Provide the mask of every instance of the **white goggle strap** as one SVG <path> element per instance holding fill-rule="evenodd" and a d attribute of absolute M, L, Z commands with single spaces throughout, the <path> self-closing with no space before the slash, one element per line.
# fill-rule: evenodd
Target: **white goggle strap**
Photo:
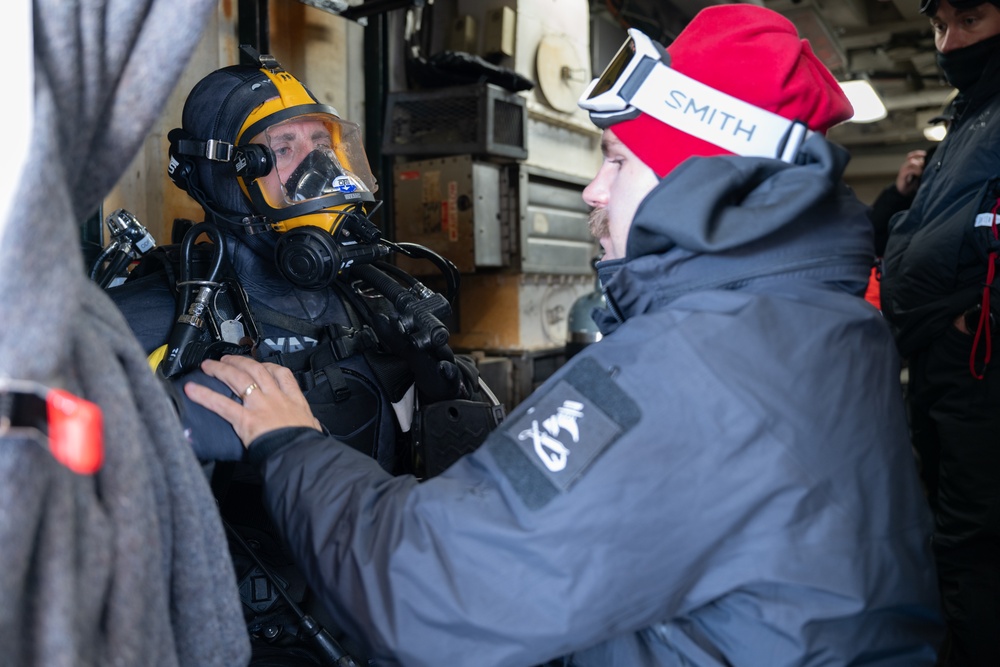
<path fill-rule="evenodd" d="M 813 133 L 800 122 L 795 122 L 717 90 L 659 63 L 648 74 L 642 84 L 628 102 L 658 120 L 736 155 L 778 158 L 791 163 L 800 146 Z"/>
<path fill-rule="evenodd" d="M 660 62 L 646 58 L 629 73 L 628 79 L 593 100 L 587 100 L 587 94 L 597 81 L 591 83 L 580 102 L 581 107 L 588 110 L 594 123 L 603 128 L 638 115 L 639 110 L 672 127 L 740 156 L 777 158 L 793 164 L 802 144 L 814 133 L 799 121 L 792 121 L 715 89 L 682 74 Z M 617 105 L 610 102 L 612 97 L 617 99 Z"/>

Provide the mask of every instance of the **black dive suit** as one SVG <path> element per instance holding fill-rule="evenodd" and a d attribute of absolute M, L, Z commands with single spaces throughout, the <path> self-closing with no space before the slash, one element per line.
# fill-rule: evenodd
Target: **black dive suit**
<path fill-rule="evenodd" d="M 255 357 L 292 368 L 316 415 L 331 435 L 377 461 L 386 472 L 414 472 L 409 427 L 420 428 L 414 417 L 414 374 L 402 358 L 385 350 L 357 307 L 351 306 L 346 282 L 315 291 L 299 289 L 280 275 L 273 258 L 273 232 L 249 237 L 218 230 L 231 271 L 245 291 L 260 335 Z M 305 582 L 278 538 L 260 502 L 260 475 L 242 460 L 245 450 L 228 423 L 185 398 L 181 385 L 194 380 L 228 393 L 228 389 L 195 367 L 171 380 L 171 391 L 193 448 L 200 461 L 215 462 L 211 480 L 224 521 L 230 526 L 230 545 L 256 660 L 271 651 L 296 650 L 297 640 L 289 636 L 297 631 L 285 603 L 273 593 L 263 599 L 254 598 L 261 576 L 241 540 L 260 546 L 260 555 L 309 613 L 322 620 L 324 613 L 313 597 L 305 594 Z M 158 255 L 159 262 L 147 257 L 123 285 L 108 290 L 148 355 L 167 342 L 177 318 L 175 286 L 179 270 L 167 251 Z M 469 387 L 476 379 L 469 365 L 464 365 L 455 387 Z M 416 390 L 423 403 L 435 399 Z M 366 303 L 380 299 L 367 293 Z"/>
<path fill-rule="evenodd" d="M 221 231 L 232 270 L 247 294 L 250 307 L 255 314 L 261 337 L 256 353 L 258 359 L 292 367 L 301 367 L 309 353 L 321 340 L 325 345 L 337 325 L 352 328 L 360 328 L 357 312 L 349 311 L 337 286 L 314 291 L 297 288 L 282 277 L 275 266 L 269 243 L 258 241 L 253 248 L 232 234 Z M 342 398 L 338 401 L 336 419 L 320 419 L 332 434 L 375 459 L 390 473 L 395 466 L 397 432 L 390 397 L 380 385 L 364 350 L 359 350 L 338 361 L 339 377 L 327 381 Z M 150 272 L 110 290 L 110 295 L 122 311 L 147 354 L 166 344 L 176 318 L 176 300 L 171 269 L 154 264 Z M 178 381 L 175 393 L 181 404 L 196 454 L 203 460 L 234 460 L 242 457 L 243 447 L 227 423 L 184 399 Z M 318 388 L 305 392 L 314 406 L 320 406 L 329 396 Z M 220 387 L 218 383 L 196 370 L 184 377 L 184 382 L 193 380 Z M 322 385 L 326 370 L 315 369 Z M 375 350 L 367 350 L 370 358 Z"/>

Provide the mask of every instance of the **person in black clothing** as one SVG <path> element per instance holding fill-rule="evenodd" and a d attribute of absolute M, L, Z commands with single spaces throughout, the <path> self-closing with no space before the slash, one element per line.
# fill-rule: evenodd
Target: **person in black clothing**
<path fill-rule="evenodd" d="M 182 243 L 144 261 L 122 285 L 109 290 L 160 374 L 168 380 L 207 381 L 196 368 L 203 358 L 242 353 L 291 368 L 330 433 L 372 457 L 387 471 L 409 470 L 408 452 L 399 449 L 413 419 L 415 396 L 425 403 L 478 397 L 478 377 L 465 359 L 455 357 L 447 345 L 448 330 L 440 320 L 451 314 L 447 299 L 380 261 L 392 252 L 414 253 L 437 264 L 445 274 L 450 299 L 459 279 L 451 263 L 421 247 L 388 242 L 369 218 L 376 207 L 377 184 L 366 159 L 359 126 L 340 117 L 269 56 L 255 54 L 257 64 L 225 67 L 206 75 L 191 91 L 183 108 L 182 127 L 170 131 L 170 178 L 204 207 L 205 221 L 189 227 Z M 241 459 L 243 448 L 227 425 L 186 402 L 177 391 L 178 405 L 188 419 L 194 448 L 205 460 Z M 357 292 L 359 284 L 369 285 L 363 297 Z"/>
<path fill-rule="evenodd" d="M 883 189 L 873 203 L 869 211 L 869 217 L 872 223 L 874 235 L 875 253 L 874 263 L 865 297 L 872 305 L 881 310 L 880 295 L 881 265 L 887 239 L 890 221 L 895 214 L 909 208 L 916 194 L 925 165 L 937 146 L 932 146 L 928 149 L 910 151 L 899 169 L 895 180 Z"/>
<path fill-rule="evenodd" d="M 1000 344 L 995 324 L 999 303 L 994 280 L 1000 248 L 997 213 L 1000 202 L 1000 4 L 995 0 L 922 0 L 920 10 L 929 18 L 934 31 L 938 64 L 958 94 L 948 109 L 949 131 L 927 169 L 909 211 L 893 219 L 883 261 L 882 306 L 909 369 L 908 395 L 913 442 L 936 520 L 934 546 L 949 634 L 942 652 L 942 665 L 1000 665 L 1000 460 L 1000 368 L 992 350 Z"/>
<path fill-rule="evenodd" d="M 245 451 L 230 424 L 187 400 L 177 388 L 180 381 L 222 386 L 197 369 L 203 359 L 242 353 L 290 369 L 324 431 L 374 460 L 386 473 L 430 476 L 445 468 L 455 456 L 474 448 L 502 417 L 502 410 L 480 382 L 472 361 L 452 354 L 445 324 L 459 276 L 450 262 L 417 245 L 388 242 L 371 221 L 377 186 L 363 149 L 359 125 L 344 120 L 269 56 L 246 50 L 257 62 L 216 69 L 194 86 L 184 105 L 181 127 L 170 132 L 170 177 L 204 207 L 206 221 L 190 226 L 179 245 L 148 255 L 121 286 L 108 290 L 171 392 L 195 454 L 212 467 L 212 483 L 227 530 L 254 654 L 253 664 L 273 664 L 266 660 L 316 659 L 316 645 L 302 645 L 301 630 L 306 627 L 293 605 L 321 619 L 323 612 L 276 535 L 260 501 L 260 475 L 243 461 Z M 443 272 L 449 295 L 438 294 L 382 260 L 393 251 L 432 261 Z M 261 389 L 249 384 L 231 396 L 243 401 Z"/>

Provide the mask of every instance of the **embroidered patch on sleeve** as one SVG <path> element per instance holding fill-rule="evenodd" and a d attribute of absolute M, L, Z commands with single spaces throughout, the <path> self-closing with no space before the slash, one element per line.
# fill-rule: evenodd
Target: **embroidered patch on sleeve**
<path fill-rule="evenodd" d="M 638 406 L 593 359 L 585 358 L 575 365 L 565 376 L 542 393 L 538 391 L 528 399 L 532 406 L 515 418 L 506 420 L 500 428 L 502 437 L 493 438 L 490 443 L 491 453 L 525 504 L 532 509 L 541 508 L 559 494 L 567 491 L 586 471 L 602 452 L 638 421 L 640 414 Z"/>

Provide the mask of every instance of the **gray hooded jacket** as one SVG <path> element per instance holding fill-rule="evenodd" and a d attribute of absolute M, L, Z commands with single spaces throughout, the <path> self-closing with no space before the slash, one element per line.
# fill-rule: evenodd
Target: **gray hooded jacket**
<path fill-rule="evenodd" d="M 934 570 L 928 547 L 931 525 L 911 456 L 899 382 L 899 362 L 887 325 L 861 297 L 873 253 L 865 207 L 839 182 L 847 155 L 818 136 L 806 143 L 803 164 L 729 157 L 690 160 L 663 179 L 640 206 L 629 237 L 626 261 L 603 268 L 607 295 L 616 313 L 601 319 L 607 336 L 573 358 L 510 415 L 481 448 L 428 482 L 388 477 L 371 461 L 311 430 L 270 433 L 251 446 L 251 456 L 262 459 L 268 504 L 308 574 L 344 626 L 363 638 L 387 664 L 529 666 L 563 654 L 572 665 L 679 666 L 932 665 L 941 631 Z"/>
<path fill-rule="evenodd" d="M 33 432 L 18 430 L 0 433 L 0 634 L 4 638 L 0 665 L 52 667 L 109 666 L 227 666 L 247 664 L 249 647 L 223 531 L 204 473 L 185 440 L 172 405 L 146 364 L 145 355 L 112 302 L 87 276 L 80 247 L 80 226 L 96 209 L 135 156 L 184 67 L 216 0 L 34 0 L 34 123 L 30 149 L 0 245 L 0 380 L 30 381 L 69 392 L 97 404 L 103 413 L 104 465 L 95 475 L 77 475 L 57 462 Z"/>

